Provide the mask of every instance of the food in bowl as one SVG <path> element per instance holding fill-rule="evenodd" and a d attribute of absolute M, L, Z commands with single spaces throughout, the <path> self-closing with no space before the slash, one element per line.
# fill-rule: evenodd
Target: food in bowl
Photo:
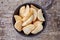
<path fill-rule="evenodd" d="M 31 33 L 32 34 L 36 34 L 43 30 L 43 25 L 42 24 L 45 20 L 45 18 L 43 16 L 42 9 L 40 9 L 36 7 L 33 5 L 25 5 L 27 6 L 22 6 L 19 11 L 19 15 L 14 15 L 15 21 L 16 21 L 14 25 L 15 29 L 20 32 L 22 31 L 27 35 L 29 35 Z"/>

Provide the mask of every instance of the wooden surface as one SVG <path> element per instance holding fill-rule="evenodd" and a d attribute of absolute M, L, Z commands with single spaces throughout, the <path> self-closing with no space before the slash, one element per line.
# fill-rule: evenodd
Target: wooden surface
<path fill-rule="evenodd" d="M 24 3 L 29 2 L 31 2 L 38 3 L 36 2 L 40 3 L 39 0 L 0 0 L 0 40 L 60 40 L 60 0 L 54 0 L 54 1 L 51 8 L 47 10 L 46 9 L 47 15 L 47 24 L 45 30 L 40 34 L 36 36 L 32 37 L 25 37 L 16 32 L 17 31 L 13 28 L 12 21 L 12 17 L 15 10 L 18 6 Z"/>

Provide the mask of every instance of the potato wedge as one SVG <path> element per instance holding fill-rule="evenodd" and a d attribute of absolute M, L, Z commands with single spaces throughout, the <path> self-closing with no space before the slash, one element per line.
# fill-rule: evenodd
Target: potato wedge
<path fill-rule="evenodd" d="M 24 17 L 25 7 L 26 6 L 22 6 L 19 11 L 19 15 L 22 17 Z"/>
<path fill-rule="evenodd" d="M 37 18 L 37 12 L 34 8 L 30 8 L 33 10 L 33 16 L 34 16 L 33 20 L 34 22 Z"/>
<path fill-rule="evenodd" d="M 33 24 L 37 27 L 30 33 L 35 34 L 36 34 L 40 32 L 43 28 L 42 22 L 38 21 L 37 21 Z"/>
<path fill-rule="evenodd" d="M 14 26 L 16 30 L 21 31 L 22 31 L 22 22 L 21 21 L 17 21 Z"/>
<path fill-rule="evenodd" d="M 26 21 L 33 13 L 32 9 L 30 7 L 29 12 L 22 20 L 22 21 Z"/>
<path fill-rule="evenodd" d="M 16 15 L 14 15 L 15 20 L 18 21 L 22 21 L 22 18 L 20 16 Z"/>
<path fill-rule="evenodd" d="M 23 32 L 27 35 L 31 33 L 30 32 L 36 27 L 32 24 L 30 24 L 28 25 L 23 28 Z"/>
<path fill-rule="evenodd" d="M 24 13 L 24 17 L 28 15 L 27 14 L 29 13 L 29 5 L 26 5 L 26 8 Z"/>
<path fill-rule="evenodd" d="M 42 21 L 46 21 L 45 20 L 43 16 L 42 10 L 40 8 L 38 11 L 38 20 Z"/>
<path fill-rule="evenodd" d="M 29 24 L 33 21 L 33 16 L 32 14 L 29 18 L 29 19 L 22 23 L 22 26 L 25 26 Z"/>
<path fill-rule="evenodd" d="M 38 8 L 33 5 L 31 5 L 31 8 L 34 8 L 37 12 L 38 10 Z"/>

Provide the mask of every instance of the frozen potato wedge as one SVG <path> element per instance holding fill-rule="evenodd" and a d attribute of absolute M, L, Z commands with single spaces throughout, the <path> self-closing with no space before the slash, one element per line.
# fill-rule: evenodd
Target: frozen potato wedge
<path fill-rule="evenodd" d="M 38 11 L 38 20 L 42 21 L 46 21 L 45 20 L 43 16 L 42 10 L 40 8 Z"/>
<path fill-rule="evenodd" d="M 30 8 L 33 10 L 33 14 L 34 18 L 33 16 L 33 20 L 34 22 L 37 18 L 37 12 L 34 8 Z"/>
<path fill-rule="evenodd" d="M 17 21 L 14 26 L 16 30 L 17 29 L 18 31 L 22 31 L 22 21 Z"/>
<path fill-rule="evenodd" d="M 38 10 L 38 8 L 33 5 L 31 5 L 31 8 L 34 8 L 37 12 Z"/>
<path fill-rule="evenodd" d="M 30 33 L 35 34 L 36 34 L 40 32 L 43 28 L 42 22 L 38 21 L 37 21 L 33 24 L 37 27 Z"/>
<path fill-rule="evenodd" d="M 28 18 L 30 19 L 27 19 L 24 23 L 23 21 L 22 26 L 25 26 L 29 24 L 33 21 L 33 15 L 32 15 Z"/>
<path fill-rule="evenodd" d="M 36 27 L 32 24 L 30 24 L 28 25 L 24 27 L 23 26 L 23 31 L 26 35 L 30 34 L 30 32 Z"/>
<path fill-rule="evenodd" d="M 25 7 L 26 6 L 22 6 L 19 11 L 19 15 L 22 17 L 24 17 Z"/>
<path fill-rule="evenodd" d="M 30 7 L 29 12 L 22 20 L 22 21 L 26 21 L 33 13 L 32 9 Z"/>
<path fill-rule="evenodd" d="M 18 21 L 22 21 L 22 18 L 20 16 L 16 15 L 14 15 L 15 20 Z"/>

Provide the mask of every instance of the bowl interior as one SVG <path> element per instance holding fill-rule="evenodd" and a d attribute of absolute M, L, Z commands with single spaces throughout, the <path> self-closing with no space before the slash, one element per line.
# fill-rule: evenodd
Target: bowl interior
<path fill-rule="evenodd" d="M 43 15 L 43 16 L 45 19 L 46 20 L 46 13 L 44 9 L 40 6 L 38 4 L 30 3 L 27 3 L 20 5 L 15 11 L 13 15 L 12 21 L 13 23 L 13 27 L 15 23 L 16 22 L 14 18 L 14 15 L 19 15 L 19 9 L 23 6 L 29 5 L 30 7 L 31 4 L 40 9 L 42 9 Z M 34 36 L 39 34 L 43 31 L 46 26 L 46 22 L 45 20 L 43 23 L 43 30 L 41 31 L 37 34 L 31 34 L 31 33 L 28 35 L 29 37 Z M 15 29 L 18 33 L 24 36 L 28 36 L 26 35 L 25 35 L 23 31 L 20 32 Z"/>

